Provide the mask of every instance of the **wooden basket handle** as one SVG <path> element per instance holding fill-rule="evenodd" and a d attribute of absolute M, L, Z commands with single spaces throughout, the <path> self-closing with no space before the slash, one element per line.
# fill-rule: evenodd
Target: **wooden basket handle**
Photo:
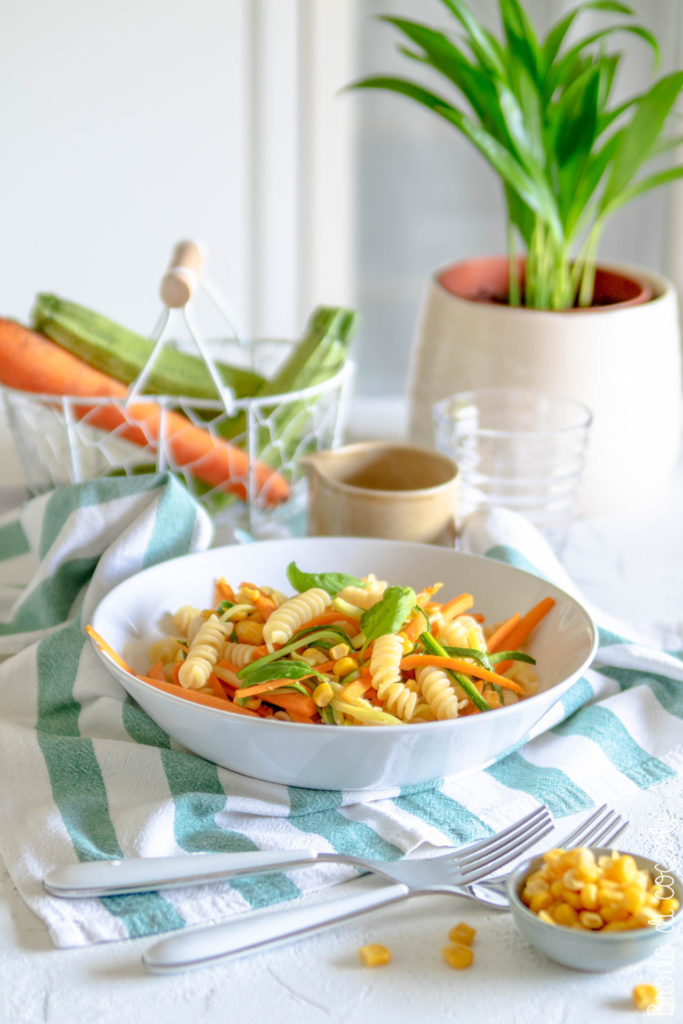
<path fill-rule="evenodd" d="M 161 298 L 165 305 L 171 308 L 183 308 L 191 298 L 196 285 L 203 257 L 200 247 L 194 242 L 188 240 L 180 242 L 175 246 L 169 266 L 161 282 L 160 291 Z"/>

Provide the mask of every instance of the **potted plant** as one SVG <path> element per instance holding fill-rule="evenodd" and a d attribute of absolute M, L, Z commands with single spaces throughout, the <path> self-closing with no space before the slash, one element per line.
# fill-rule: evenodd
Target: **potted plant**
<path fill-rule="evenodd" d="M 640 93 L 620 103 L 613 101 L 613 86 L 624 54 L 610 46 L 617 32 L 636 34 L 659 58 L 658 41 L 646 27 L 632 22 L 633 10 L 617 0 L 591 0 L 568 11 L 541 40 L 519 0 L 498 0 L 502 30 L 498 37 L 483 25 L 463 0 L 441 0 L 453 22 L 454 34 L 403 18 L 384 16 L 403 38 L 402 54 L 445 79 L 448 89 L 434 91 L 410 79 L 386 75 L 364 78 L 352 87 L 390 90 L 422 105 L 461 132 L 489 163 L 501 180 L 507 212 L 507 256 L 465 261 L 441 269 L 431 278 L 414 346 L 410 379 L 410 437 L 418 443 L 430 442 L 432 403 L 451 392 L 486 386 L 521 385 L 573 397 L 588 405 L 594 416 L 584 492 L 584 510 L 609 510 L 665 484 L 678 455 L 681 430 L 681 377 L 677 298 L 670 281 L 644 270 L 597 263 L 604 224 L 626 203 L 683 175 L 683 167 L 658 163 L 680 142 L 665 133 L 683 84 L 682 70 L 656 78 Z M 611 23 L 576 39 L 576 21 L 588 9 L 610 15 Z M 647 466 L 648 487 L 633 487 L 633 468 Z"/>

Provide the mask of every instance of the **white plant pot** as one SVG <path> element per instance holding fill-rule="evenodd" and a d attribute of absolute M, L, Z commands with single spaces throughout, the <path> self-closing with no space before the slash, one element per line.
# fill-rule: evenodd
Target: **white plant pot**
<path fill-rule="evenodd" d="M 652 299 L 639 305 L 562 312 L 531 310 L 458 297 L 438 282 L 444 271 L 439 271 L 430 280 L 415 340 L 409 382 L 411 443 L 433 445 L 432 407 L 436 401 L 452 393 L 486 387 L 519 386 L 573 398 L 588 406 L 593 416 L 581 501 L 581 512 L 597 513 L 641 509 L 660 499 L 679 456 L 683 419 L 680 340 L 677 295 L 669 280 L 639 268 L 611 265 L 608 269 L 637 278 L 652 289 Z"/>

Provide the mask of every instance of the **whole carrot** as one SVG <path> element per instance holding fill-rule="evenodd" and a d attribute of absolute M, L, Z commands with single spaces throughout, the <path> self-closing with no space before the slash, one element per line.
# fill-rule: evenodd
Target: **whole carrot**
<path fill-rule="evenodd" d="M 122 437 L 140 446 L 157 446 L 161 433 L 176 466 L 186 467 L 200 480 L 245 499 L 247 495 L 245 484 L 250 468 L 248 455 L 237 447 L 211 435 L 208 431 L 192 423 L 184 416 L 171 410 L 163 410 L 156 402 L 135 401 L 126 406 L 107 404 L 76 406 L 75 413 L 80 418 L 87 417 L 89 424 Z M 29 392 L 92 398 L 107 397 L 126 399 L 126 386 L 92 367 L 43 336 L 14 321 L 0 318 L 0 382 L 9 387 Z M 275 505 L 289 498 L 289 486 L 284 478 L 262 462 L 253 465 L 257 493 L 268 505 Z"/>

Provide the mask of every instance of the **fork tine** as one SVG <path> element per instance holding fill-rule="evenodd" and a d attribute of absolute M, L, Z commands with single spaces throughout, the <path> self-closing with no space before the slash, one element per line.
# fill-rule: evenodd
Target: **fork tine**
<path fill-rule="evenodd" d="M 546 806 L 541 805 L 524 818 L 479 844 L 475 848 L 469 847 L 463 855 L 455 858 L 458 866 L 464 870 L 477 867 L 482 861 L 482 857 L 486 863 L 492 856 L 505 854 L 516 849 L 518 843 L 530 833 L 537 834 L 537 830 L 552 820 Z"/>
<path fill-rule="evenodd" d="M 561 840 L 557 845 L 566 848 L 573 844 L 580 845 L 593 837 L 595 833 L 615 812 L 608 809 L 607 805 L 603 804 L 588 818 L 581 822 L 581 824 Z"/>
<path fill-rule="evenodd" d="M 461 885 L 469 885 L 483 879 L 487 879 L 498 870 L 513 861 L 518 859 L 521 854 L 538 843 L 538 841 L 553 831 L 554 825 L 550 819 L 540 831 L 536 831 L 513 849 L 491 860 L 470 868 L 464 875 Z"/>
<path fill-rule="evenodd" d="M 610 846 L 617 837 L 628 827 L 628 822 L 617 816 L 617 819 L 609 824 L 609 825 L 596 835 L 591 840 L 594 845 Z"/>

